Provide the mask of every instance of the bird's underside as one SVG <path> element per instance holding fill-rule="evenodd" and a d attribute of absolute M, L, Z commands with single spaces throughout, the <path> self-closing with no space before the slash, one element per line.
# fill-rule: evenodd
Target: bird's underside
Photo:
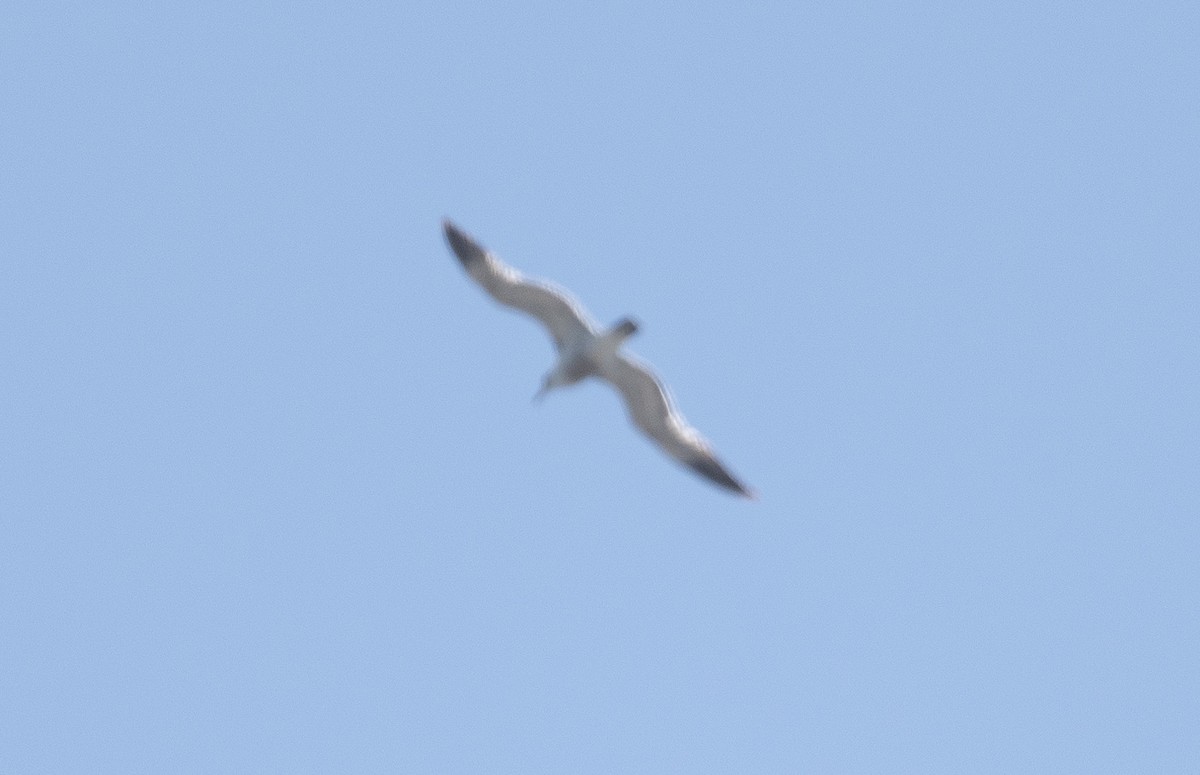
<path fill-rule="evenodd" d="M 717 459 L 710 446 L 676 409 L 666 388 L 646 364 L 622 352 L 621 343 L 638 329 L 636 323 L 627 318 L 605 331 L 600 330 L 568 292 L 551 284 L 525 277 L 484 248 L 450 221 L 443 222 L 447 242 L 469 275 L 500 303 L 533 316 L 546 325 L 559 355 L 559 362 L 547 376 L 539 395 L 556 387 L 576 382 L 588 376 L 594 376 L 609 383 L 621 394 L 633 423 L 670 456 L 712 482 L 744 497 L 755 498 L 754 494 Z"/>

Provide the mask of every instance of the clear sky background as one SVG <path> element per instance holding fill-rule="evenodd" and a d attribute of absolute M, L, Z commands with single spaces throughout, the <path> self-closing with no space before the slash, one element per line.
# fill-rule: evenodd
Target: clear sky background
<path fill-rule="evenodd" d="M 1200 14 L 1195 3 L 522 3 L 11 3 L 0 14 L 0 765 L 3 773 L 476 772 L 1197 772 L 1200 756 Z M 439 233 L 447 215 L 524 272 L 563 283 L 605 324 L 632 313 L 644 324 L 630 348 L 657 366 L 685 413 L 762 500 L 732 498 L 664 457 L 629 426 L 616 394 L 594 382 L 529 403 L 553 352 L 538 325 L 492 303 L 463 273 Z"/>

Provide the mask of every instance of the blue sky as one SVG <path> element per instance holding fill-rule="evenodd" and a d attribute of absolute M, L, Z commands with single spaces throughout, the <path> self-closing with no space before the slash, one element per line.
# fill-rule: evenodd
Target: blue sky
<path fill-rule="evenodd" d="M 1191 3 L 336 4 L 99 4 L 9 3 L 0 14 L 0 525 L 0 770 L 7 772 L 1195 772 L 1200 765 L 1200 476 L 1200 142 L 1200 14 Z M 529 404 L 553 352 L 538 326 L 490 302 L 449 256 L 438 228 L 448 215 L 521 270 L 569 286 L 603 323 L 632 313 L 643 325 L 630 348 L 656 365 L 686 414 L 762 499 L 741 502 L 677 467 L 631 429 L 615 394 L 592 383 Z"/>

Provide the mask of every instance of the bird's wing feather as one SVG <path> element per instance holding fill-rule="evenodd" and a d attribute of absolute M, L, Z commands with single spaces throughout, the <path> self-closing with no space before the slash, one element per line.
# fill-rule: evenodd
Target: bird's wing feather
<path fill-rule="evenodd" d="M 748 497 L 754 497 L 752 492 L 736 479 L 716 457 L 707 441 L 688 423 L 675 407 L 666 388 L 646 364 L 619 353 L 599 364 L 598 375 L 614 386 L 623 397 L 633 423 L 669 455 L 716 484 Z"/>
<path fill-rule="evenodd" d="M 471 277 L 500 303 L 527 313 L 539 319 L 548 329 L 557 349 L 561 351 L 575 342 L 595 334 L 596 327 L 582 307 L 564 290 L 548 283 L 527 278 L 481 246 L 471 237 L 447 220 L 443 224 L 448 243 Z"/>

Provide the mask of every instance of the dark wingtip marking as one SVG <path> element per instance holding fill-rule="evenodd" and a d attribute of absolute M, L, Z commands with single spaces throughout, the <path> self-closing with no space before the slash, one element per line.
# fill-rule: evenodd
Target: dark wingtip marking
<path fill-rule="evenodd" d="M 690 468 L 716 484 L 749 499 L 757 500 L 756 494 L 738 481 L 714 458 L 698 458 L 687 463 Z"/>
<path fill-rule="evenodd" d="M 637 321 L 631 318 L 626 317 L 619 321 L 616 327 L 616 331 L 623 336 L 627 337 L 632 335 L 639 330 L 639 325 Z"/>
<path fill-rule="evenodd" d="M 442 222 L 446 238 L 452 250 L 459 259 L 463 266 L 468 268 L 474 263 L 482 259 L 487 252 L 468 235 L 457 227 L 453 222 L 446 218 Z"/>

